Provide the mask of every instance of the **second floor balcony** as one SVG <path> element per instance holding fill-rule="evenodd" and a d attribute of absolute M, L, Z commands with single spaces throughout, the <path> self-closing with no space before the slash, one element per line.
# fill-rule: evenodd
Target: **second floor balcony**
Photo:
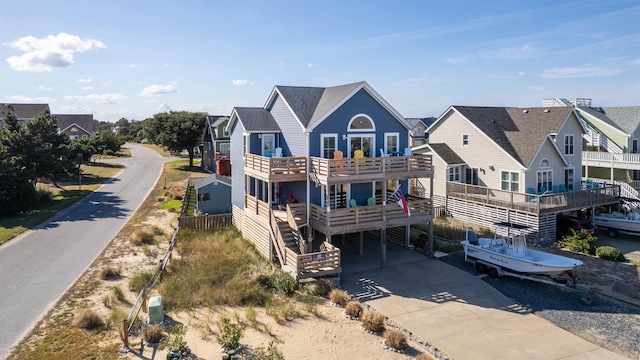
<path fill-rule="evenodd" d="M 429 177 L 433 175 L 432 159 L 430 155 L 411 155 L 409 156 L 398 156 L 382 157 L 329 159 L 314 157 L 310 157 L 309 164 L 309 175 L 312 181 L 322 185 L 331 185 L 335 184 L 393 180 Z"/>
<path fill-rule="evenodd" d="M 613 153 L 605 152 L 583 151 L 582 154 L 582 164 L 588 166 L 592 166 L 610 168 L 617 168 L 633 170 L 640 170 L 640 153 Z"/>
<path fill-rule="evenodd" d="M 244 170 L 245 174 L 266 182 L 302 181 L 307 179 L 307 157 L 268 157 L 252 154 L 246 154 Z"/>

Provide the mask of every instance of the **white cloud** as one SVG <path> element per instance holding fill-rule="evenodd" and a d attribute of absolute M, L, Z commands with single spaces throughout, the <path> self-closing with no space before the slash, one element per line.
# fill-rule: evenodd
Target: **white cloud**
<path fill-rule="evenodd" d="M 127 67 L 131 68 L 135 68 L 138 66 L 135 64 L 131 64 Z"/>
<path fill-rule="evenodd" d="M 142 91 L 139 95 L 142 96 L 159 96 L 165 94 L 176 93 L 178 92 L 177 88 L 174 84 L 166 85 L 159 85 L 155 84 L 157 85 L 152 85 L 145 88 Z"/>
<path fill-rule="evenodd" d="M 55 101 L 56 100 L 48 97 L 35 97 L 35 98 L 27 96 L 21 95 L 15 95 L 11 96 L 5 97 L 6 99 L 11 101 L 12 102 L 24 102 L 43 103 L 54 103 Z"/>
<path fill-rule="evenodd" d="M 78 105 L 74 105 L 70 106 L 60 106 L 58 109 L 59 112 L 66 113 L 72 113 L 70 114 L 77 113 L 77 114 L 84 113 L 92 113 L 93 111 L 89 108 Z"/>
<path fill-rule="evenodd" d="M 92 81 L 92 79 L 90 78 L 82 79 L 84 78 L 80 78 L 76 80 L 77 82 L 86 83 L 91 83 Z"/>
<path fill-rule="evenodd" d="M 587 77 L 596 77 L 611 76 L 620 74 L 623 70 L 615 68 L 597 67 L 590 67 L 571 67 L 557 68 L 547 69 L 543 71 L 541 75 L 543 78 L 552 79 L 574 78 Z"/>
<path fill-rule="evenodd" d="M 236 80 L 232 80 L 233 85 L 238 86 L 243 86 L 247 84 L 248 82 L 247 80 L 235 79 Z"/>
<path fill-rule="evenodd" d="M 102 104 L 116 104 L 122 101 L 127 98 L 123 94 L 117 93 L 108 93 L 106 94 L 96 94 L 82 95 L 66 96 L 63 98 L 70 100 L 87 100 Z"/>
<path fill-rule="evenodd" d="M 50 87 L 46 87 L 42 85 L 39 85 L 33 88 L 36 90 L 51 90 L 54 88 Z"/>
<path fill-rule="evenodd" d="M 310 63 L 306 66 L 308 67 L 312 67 L 315 65 L 312 63 Z"/>
<path fill-rule="evenodd" d="M 36 38 L 32 36 L 26 36 L 5 44 L 10 47 L 24 52 L 24 54 L 17 56 L 11 56 L 6 60 L 9 64 L 11 69 L 17 71 L 46 72 L 51 71 L 56 68 L 68 68 L 74 64 L 74 53 L 86 51 L 96 48 L 106 48 L 105 44 L 98 40 L 87 38 L 82 39 L 78 36 L 64 33 L 60 33 L 57 35 L 49 35 L 43 38 Z"/>
<path fill-rule="evenodd" d="M 94 88 L 90 86 L 86 86 L 88 87 L 82 87 L 82 90 L 93 90 Z"/>
<path fill-rule="evenodd" d="M 430 80 L 430 78 L 428 77 L 417 77 L 415 78 L 409 78 L 408 77 L 407 82 L 412 83 L 421 82 Z"/>

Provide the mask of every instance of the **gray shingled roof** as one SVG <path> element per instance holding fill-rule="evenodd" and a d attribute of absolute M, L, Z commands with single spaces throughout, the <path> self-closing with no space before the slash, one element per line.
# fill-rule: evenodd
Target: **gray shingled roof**
<path fill-rule="evenodd" d="M 460 106 L 453 107 L 469 120 L 511 156 L 525 166 L 529 167 L 532 160 L 547 135 L 558 131 L 573 109 L 572 107 L 530 108 L 475 107 Z"/>
<path fill-rule="evenodd" d="M 343 100 L 358 87 L 362 85 L 364 82 L 355 83 L 332 87 L 323 88 L 319 87 L 276 86 L 276 88 L 301 122 L 306 129 L 311 126 L 320 119 L 324 117 L 328 111 L 332 109 Z"/>
<path fill-rule="evenodd" d="M 597 118 L 615 128 L 627 134 L 632 134 L 640 124 L 640 106 L 631 106 L 627 107 L 609 107 L 599 108 L 579 107 L 579 110 L 583 111 Z"/>
<path fill-rule="evenodd" d="M 445 143 L 430 143 L 428 146 L 441 158 L 444 160 L 447 165 L 458 165 L 465 164 L 465 161 L 461 158 Z"/>
<path fill-rule="evenodd" d="M 19 120 L 26 119 L 34 119 L 38 115 L 42 114 L 46 111 L 50 111 L 49 104 L 20 104 L 2 103 L 0 106 L 0 119 L 3 119 L 5 114 L 10 111 L 14 113 Z"/>
<path fill-rule="evenodd" d="M 249 107 L 236 107 L 235 110 L 246 131 L 253 132 L 279 132 L 280 128 L 269 111 L 263 108 Z"/>
<path fill-rule="evenodd" d="M 89 132 L 96 133 L 97 131 L 96 125 L 93 118 L 93 114 L 52 114 L 55 116 L 58 128 L 64 130 L 74 124 Z"/>

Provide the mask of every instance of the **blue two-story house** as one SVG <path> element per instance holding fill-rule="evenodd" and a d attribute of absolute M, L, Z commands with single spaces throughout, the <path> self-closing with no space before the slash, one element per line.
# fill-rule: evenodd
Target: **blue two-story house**
<path fill-rule="evenodd" d="M 250 108 L 238 107 L 233 109 L 228 125 L 232 171 L 232 204 L 234 223 L 264 256 L 278 259 L 285 269 L 298 279 L 340 273 L 340 251 L 332 242 L 332 236 L 375 230 L 379 232 L 384 265 L 388 229 L 394 228 L 393 234 L 401 234 L 399 242 L 408 245 L 409 225 L 433 221 L 431 200 L 409 194 L 409 179 L 428 178 L 433 174 L 430 155 L 413 155 L 410 148 L 411 125 L 365 81 L 333 87 L 309 87 L 275 86 L 263 107 Z"/>

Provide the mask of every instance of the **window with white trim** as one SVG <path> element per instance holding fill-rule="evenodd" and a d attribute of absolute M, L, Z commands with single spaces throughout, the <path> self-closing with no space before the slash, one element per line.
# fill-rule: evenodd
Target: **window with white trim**
<path fill-rule="evenodd" d="M 537 189 L 539 193 L 544 193 L 544 192 L 552 190 L 553 183 L 552 178 L 553 180 L 553 171 L 551 170 L 543 170 L 537 172 Z"/>
<path fill-rule="evenodd" d="M 364 114 L 358 114 L 351 119 L 348 126 L 348 131 L 368 131 L 375 130 L 375 126 L 372 119 L 368 116 Z"/>
<path fill-rule="evenodd" d="M 398 146 L 399 133 L 385 133 L 385 153 L 387 154 L 391 154 L 395 152 L 399 151 Z"/>
<path fill-rule="evenodd" d="M 464 147 L 468 147 L 469 145 L 469 135 L 467 134 L 462 134 L 462 146 Z"/>
<path fill-rule="evenodd" d="M 574 155 L 574 135 L 565 135 L 564 140 L 564 154 L 567 155 Z"/>
<path fill-rule="evenodd" d="M 242 147 L 243 145 L 243 157 L 245 157 L 248 152 L 249 144 L 249 135 L 243 135 L 243 142 Z"/>
<path fill-rule="evenodd" d="M 334 159 L 334 153 L 337 149 L 338 134 L 321 134 L 321 156 L 326 159 Z"/>
<path fill-rule="evenodd" d="M 510 171 L 501 171 L 501 190 L 516 192 L 520 191 L 519 190 L 519 173 Z"/>
<path fill-rule="evenodd" d="M 540 163 L 540 168 L 546 168 L 550 167 L 550 163 L 548 159 L 544 158 L 546 159 L 542 159 Z"/>

